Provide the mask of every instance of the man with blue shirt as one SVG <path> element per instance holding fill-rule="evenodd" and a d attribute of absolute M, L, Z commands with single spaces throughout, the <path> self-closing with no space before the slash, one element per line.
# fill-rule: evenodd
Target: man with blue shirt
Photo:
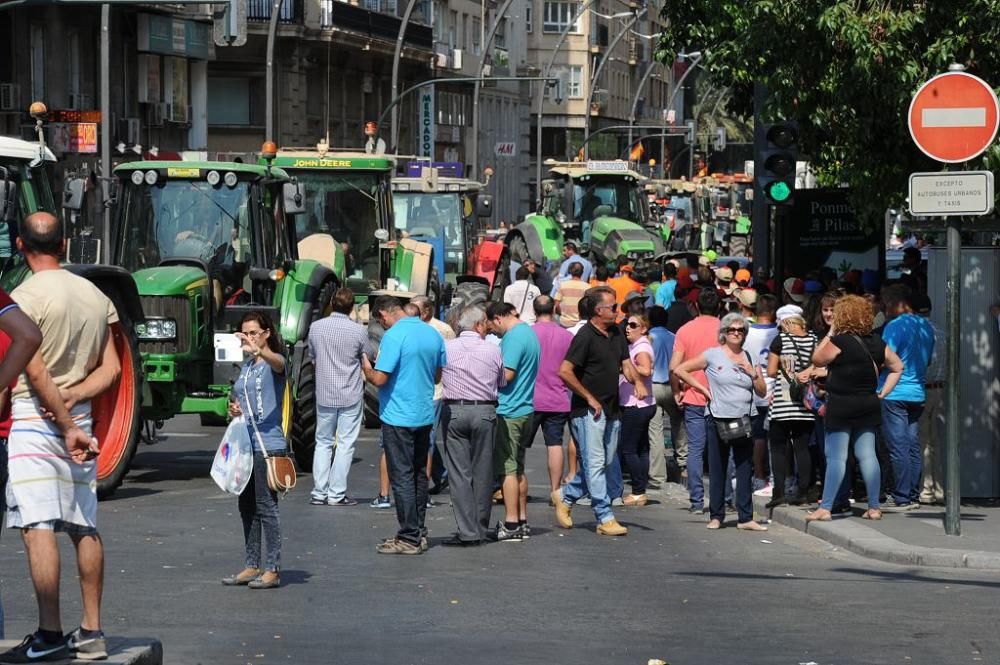
<path fill-rule="evenodd" d="M 888 321 L 882 335 L 884 341 L 899 357 L 904 365 L 903 373 L 890 397 L 882 402 L 882 427 L 888 448 L 894 477 L 890 495 L 882 507 L 888 510 L 908 510 L 919 507 L 919 496 L 921 491 L 922 449 L 919 439 L 919 420 L 924 410 L 925 400 L 925 377 L 934 349 L 934 329 L 928 320 L 913 313 L 910 288 L 903 284 L 895 284 L 883 288 L 881 295 Z M 883 371 L 877 388 L 881 391 L 887 372 Z"/>
<path fill-rule="evenodd" d="M 502 478 L 502 490 L 505 513 L 504 520 L 497 525 L 496 536 L 498 541 L 518 541 L 530 535 L 526 512 L 528 486 L 525 474 L 525 453 L 533 434 L 534 390 L 541 352 L 539 340 L 530 326 L 519 320 L 514 306 L 506 302 L 492 302 L 486 310 L 490 329 L 501 338 L 500 346 L 503 362 L 506 385 L 500 388 L 498 395 L 497 424 L 494 452 L 495 473 Z"/>
<path fill-rule="evenodd" d="M 655 305 L 662 307 L 666 310 L 672 305 L 675 299 L 675 292 L 677 284 L 677 266 L 673 263 L 667 262 L 663 268 L 663 282 L 656 291 L 655 296 Z"/>
<path fill-rule="evenodd" d="M 683 413 L 674 399 L 670 383 L 669 363 L 673 353 L 675 335 L 667 329 L 667 311 L 661 306 L 655 306 L 648 312 L 649 326 L 648 336 L 653 347 L 654 359 L 652 380 L 653 394 L 657 408 L 649 426 L 650 458 L 649 481 L 661 485 L 667 481 L 667 469 L 665 451 L 665 440 L 664 414 L 668 420 L 675 463 L 682 473 L 686 467 L 686 433 L 684 428 Z"/>
<path fill-rule="evenodd" d="M 577 253 L 577 245 L 573 240 L 567 240 L 563 246 L 563 254 L 564 260 L 561 264 L 559 270 L 559 277 L 565 279 L 568 275 L 568 267 L 573 263 L 579 263 L 584 266 L 584 271 L 582 277 L 582 281 L 589 282 L 591 278 L 593 267 L 589 260 Z"/>
<path fill-rule="evenodd" d="M 381 342 L 376 364 L 374 369 L 366 357 L 363 363 L 365 378 L 379 389 L 379 413 L 382 424 L 382 439 L 399 525 L 396 537 L 384 541 L 376 547 L 377 552 L 384 554 L 420 554 L 427 550 L 425 517 L 428 494 L 428 479 L 425 471 L 430 442 L 430 432 L 435 417 L 434 388 L 446 363 L 446 353 L 443 338 L 435 329 L 415 316 L 407 316 L 399 299 L 391 296 L 379 296 L 372 305 L 371 318 L 387 330 Z"/>

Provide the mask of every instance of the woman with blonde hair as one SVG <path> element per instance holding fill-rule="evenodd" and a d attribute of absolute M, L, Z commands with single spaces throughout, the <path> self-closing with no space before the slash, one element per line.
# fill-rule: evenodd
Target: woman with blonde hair
<path fill-rule="evenodd" d="M 813 353 L 813 365 L 830 368 L 827 380 L 826 443 L 827 466 L 820 507 L 805 517 L 810 521 L 829 521 L 834 500 L 844 475 L 848 448 L 853 447 L 868 492 L 868 508 L 862 516 L 866 519 L 880 520 L 883 514 L 879 507 L 880 471 L 875 449 L 875 431 L 881 422 L 881 402 L 895 387 L 903 371 L 903 365 L 899 358 L 872 329 L 874 314 L 866 298 L 849 295 L 838 300 L 834 307 L 832 327 Z M 881 390 L 877 390 L 880 370 L 883 366 L 889 372 Z"/>

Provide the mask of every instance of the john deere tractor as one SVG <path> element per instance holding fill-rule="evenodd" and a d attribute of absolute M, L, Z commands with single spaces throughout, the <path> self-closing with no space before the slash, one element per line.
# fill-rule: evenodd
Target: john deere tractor
<path fill-rule="evenodd" d="M 621 256 L 627 257 L 641 268 L 664 252 L 663 239 L 648 228 L 649 209 L 642 187 L 643 176 L 629 169 L 628 162 L 621 161 L 560 163 L 548 160 L 549 178 L 543 181 L 541 209 L 536 213 L 529 215 L 506 236 L 512 260 L 521 262 L 530 257 L 543 264 L 561 260 L 562 245 L 566 239 L 576 240 L 596 263 L 612 264 Z"/>
<path fill-rule="evenodd" d="M 82 201 L 83 181 L 67 182 L 62 201 L 54 197 L 51 177 L 56 158 L 45 146 L 41 121 L 45 114 L 44 104 L 32 104 L 32 115 L 39 121 L 37 125 L 39 139 L 38 143 L 0 136 L 0 284 L 9 293 L 31 274 L 22 256 L 16 253 L 14 241 L 18 224 L 29 214 L 42 210 L 61 217 L 63 203 L 67 205 L 67 255 L 92 262 L 67 264 L 67 269 L 93 282 L 115 305 L 120 320 L 111 331 L 122 366 L 120 379 L 106 392 L 92 403 L 94 433 L 101 446 L 97 461 L 98 493 L 101 498 L 110 495 L 121 484 L 134 455 L 141 430 L 140 397 L 143 384 L 134 327 L 143 317 L 135 285 L 126 271 L 111 266 L 95 264 L 98 254 L 88 229 L 80 229 L 76 223 Z"/>
<path fill-rule="evenodd" d="M 197 413 L 207 420 L 225 418 L 231 384 L 238 370 L 239 353 L 232 350 L 232 333 L 247 310 L 261 310 L 271 315 L 286 346 L 289 382 L 284 399 L 284 423 L 298 464 L 304 471 L 311 468 L 315 429 L 315 372 L 307 350 L 307 331 L 339 282 L 329 266 L 298 257 L 294 217 L 304 212 L 304 193 L 301 183 L 293 183 L 285 171 L 269 165 L 217 162 L 168 162 L 145 161 L 122 164 L 114 170 L 120 188 L 113 207 L 114 262 L 132 274 L 145 315 L 137 330 L 145 382 L 141 415 L 150 421 L 160 421 L 182 413 Z M 264 157 L 269 162 L 277 152 L 272 144 L 265 144 Z"/>

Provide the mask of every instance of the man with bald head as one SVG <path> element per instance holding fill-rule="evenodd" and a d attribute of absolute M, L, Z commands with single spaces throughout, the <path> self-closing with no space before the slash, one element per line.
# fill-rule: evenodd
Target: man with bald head
<path fill-rule="evenodd" d="M 42 332 L 42 343 L 12 393 L 13 424 L 9 440 L 9 476 L 7 526 L 21 530 L 39 610 L 39 628 L 18 646 L 0 656 L 0 662 L 30 662 L 76 656 L 88 659 L 106 658 L 105 640 L 101 628 L 100 603 L 103 590 L 103 545 L 96 527 L 97 442 L 92 439 L 91 400 L 110 388 L 121 373 L 110 327 L 119 320 L 113 303 L 90 282 L 63 269 L 59 263 L 65 248 L 60 221 L 48 212 L 29 214 L 20 228 L 17 244 L 33 274 L 10 295 Z M 55 532 L 67 532 L 75 546 L 83 601 L 83 613 L 79 628 L 64 639 L 59 608 L 60 561 Z"/>

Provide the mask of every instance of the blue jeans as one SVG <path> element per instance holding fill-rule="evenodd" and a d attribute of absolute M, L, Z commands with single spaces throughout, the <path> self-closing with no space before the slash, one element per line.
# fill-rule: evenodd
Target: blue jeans
<path fill-rule="evenodd" d="M 314 486 L 311 498 L 332 502 L 339 501 L 345 497 L 347 492 L 347 478 L 352 464 L 355 443 L 360 432 L 363 414 L 363 400 L 354 405 L 346 407 L 326 407 L 316 404 L 316 437 L 313 462 L 313 474 Z"/>
<path fill-rule="evenodd" d="M 434 400 L 434 407 L 435 411 L 434 420 L 431 427 L 429 456 L 431 456 L 431 481 L 434 485 L 438 485 L 447 478 L 447 472 L 441 452 L 438 446 L 438 434 L 440 433 L 443 441 L 447 427 L 447 425 L 443 418 L 443 408 L 444 400 Z"/>
<path fill-rule="evenodd" d="M 396 538 L 413 545 L 419 545 L 421 537 L 426 536 L 427 530 L 425 526 L 426 507 L 428 498 L 428 481 L 426 473 L 426 465 L 431 425 L 416 427 L 394 426 L 382 423 L 382 439 L 399 527 Z"/>
<path fill-rule="evenodd" d="M 752 491 L 752 468 L 753 442 L 749 438 L 730 441 L 725 441 L 720 438 L 713 419 L 709 415 L 705 420 L 707 445 L 706 450 L 709 464 L 710 486 L 710 517 L 721 522 L 725 520 L 725 496 L 732 496 L 732 485 L 730 481 L 730 463 L 734 463 L 736 482 L 735 501 L 739 523 L 745 523 L 753 520 Z"/>
<path fill-rule="evenodd" d="M 852 430 L 826 430 L 825 439 L 827 464 L 822 499 L 820 507 L 828 511 L 832 509 L 836 497 L 840 495 L 842 483 L 845 479 L 845 472 L 849 445 L 853 445 L 855 457 L 861 469 L 868 495 L 868 507 L 877 509 L 879 505 L 880 470 L 875 450 L 875 428 L 860 428 Z"/>
<path fill-rule="evenodd" d="M 281 535 L 277 494 L 268 487 L 267 472 L 265 459 L 260 451 L 254 451 L 253 473 L 248 483 L 238 498 L 239 511 L 242 517 L 246 556 L 245 564 L 247 568 L 261 568 L 261 556 L 262 532 L 266 540 L 265 563 L 263 567 L 267 571 L 276 572 L 280 569 L 281 549 Z M 270 452 L 272 456 L 282 454 Z"/>
<path fill-rule="evenodd" d="M 701 508 L 704 504 L 704 482 L 703 478 L 705 449 L 706 445 L 706 425 L 707 417 L 703 406 L 684 405 L 684 418 L 688 441 L 688 453 L 687 464 L 689 497 L 692 507 Z"/>
<path fill-rule="evenodd" d="M 897 505 L 904 505 L 918 500 L 921 489 L 922 461 L 922 449 L 919 437 L 919 420 L 924 410 L 924 402 L 885 400 L 882 403 L 882 413 L 883 433 L 888 447 L 890 460 L 894 475 L 892 494 Z"/>
<path fill-rule="evenodd" d="M 596 419 L 588 412 L 582 416 L 571 418 L 570 423 L 571 432 L 576 442 L 578 453 L 578 472 L 571 482 L 564 486 L 561 493 L 564 501 L 571 505 L 589 493 L 591 500 L 591 505 L 598 522 L 602 524 L 614 519 L 609 492 L 609 484 L 608 477 L 617 461 L 617 450 L 620 427 L 620 419 L 608 420 L 602 409 L 601 415 Z"/>

